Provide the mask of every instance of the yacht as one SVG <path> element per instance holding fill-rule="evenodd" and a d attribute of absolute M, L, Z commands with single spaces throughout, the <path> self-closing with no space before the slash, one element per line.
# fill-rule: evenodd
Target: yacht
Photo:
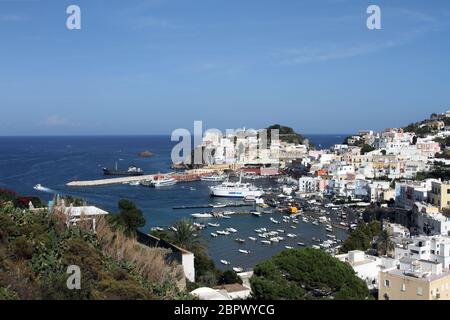
<path fill-rule="evenodd" d="M 210 189 L 211 195 L 217 197 L 224 197 L 243 198 L 251 196 L 256 198 L 262 196 L 264 192 L 260 189 L 249 183 L 242 183 L 242 174 L 238 182 L 231 182 L 227 180 L 221 184 L 216 186 L 211 186 Z"/>
<path fill-rule="evenodd" d="M 151 186 L 157 188 L 171 186 L 176 184 L 178 182 L 174 178 L 161 176 L 156 176 L 151 183 Z"/>
<path fill-rule="evenodd" d="M 200 178 L 201 181 L 210 182 L 220 182 L 225 180 L 226 178 L 226 176 L 224 175 L 212 175 L 208 176 L 204 176 Z"/>

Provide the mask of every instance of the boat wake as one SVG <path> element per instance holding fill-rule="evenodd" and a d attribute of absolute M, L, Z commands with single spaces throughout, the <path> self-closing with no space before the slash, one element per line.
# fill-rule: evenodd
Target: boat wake
<path fill-rule="evenodd" d="M 34 186 L 33 189 L 39 191 L 47 193 L 55 193 L 57 192 L 49 188 L 47 188 L 45 187 L 40 184 L 38 184 Z"/>

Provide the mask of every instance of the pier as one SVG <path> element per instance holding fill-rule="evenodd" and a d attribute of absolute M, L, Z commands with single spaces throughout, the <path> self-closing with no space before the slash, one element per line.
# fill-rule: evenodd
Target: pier
<path fill-rule="evenodd" d="M 97 180 L 83 181 L 73 181 L 66 184 L 69 187 L 82 187 L 99 186 L 108 185 L 121 184 L 139 181 L 149 180 L 153 180 L 153 178 L 157 175 L 145 175 L 141 176 L 136 176 L 122 177 L 102 179 Z"/>

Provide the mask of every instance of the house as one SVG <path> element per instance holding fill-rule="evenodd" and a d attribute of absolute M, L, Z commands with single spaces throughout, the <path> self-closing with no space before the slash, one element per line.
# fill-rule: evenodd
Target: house
<path fill-rule="evenodd" d="M 404 258 L 400 260 L 400 265 L 399 269 L 392 269 L 379 272 L 379 287 L 378 296 L 379 300 L 450 300 L 450 271 L 447 269 L 443 269 L 441 263 L 420 260 L 416 260 L 409 258 Z"/>
<path fill-rule="evenodd" d="M 437 181 L 432 183 L 432 186 L 431 191 L 429 195 L 430 203 L 436 206 L 441 210 L 444 208 L 450 207 L 450 182 L 446 181 L 441 182 Z"/>

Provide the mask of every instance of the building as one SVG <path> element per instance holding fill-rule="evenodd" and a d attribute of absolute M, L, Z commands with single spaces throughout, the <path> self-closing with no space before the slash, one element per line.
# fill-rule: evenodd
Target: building
<path fill-rule="evenodd" d="M 450 271 L 442 268 L 441 263 L 420 260 L 416 260 L 409 258 L 404 258 L 400 260 L 400 265 L 398 269 L 393 269 L 379 272 L 379 287 L 378 296 L 379 300 L 450 300 Z"/>
<path fill-rule="evenodd" d="M 304 176 L 299 179 L 299 188 L 298 192 L 301 193 L 313 193 L 318 191 L 319 189 L 319 179 L 314 177 L 308 177 Z"/>
<path fill-rule="evenodd" d="M 413 209 L 412 220 L 413 225 L 415 226 L 418 233 L 428 235 L 443 235 L 450 236 L 450 218 L 440 213 L 438 208 L 434 206 L 427 204 L 416 202 Z"/>
<path fill-rule="evenodd" d="M 447 180 L 443 182 L 432 182 L 432 186 L 431 191 L 429 195 L 430 203 L 436 206 L 441 210 L 444 208 L 450 207 L 450 184 Z"/>
<path fill-rule="evenodd" d="M 369 289 L 374 289 L 378 288 L 378 275 L 381 270 L 388 270 L 397 267 L 398 262 L 394 259 L 389 258 L 385 257 L 378 257 L 366 254 L 362 251 L 356 250 L 347 253 L 335 256 L 338 259 L 343 262 L 347 262 L 354 270 L 358 277 L 365 281 Z"/>

